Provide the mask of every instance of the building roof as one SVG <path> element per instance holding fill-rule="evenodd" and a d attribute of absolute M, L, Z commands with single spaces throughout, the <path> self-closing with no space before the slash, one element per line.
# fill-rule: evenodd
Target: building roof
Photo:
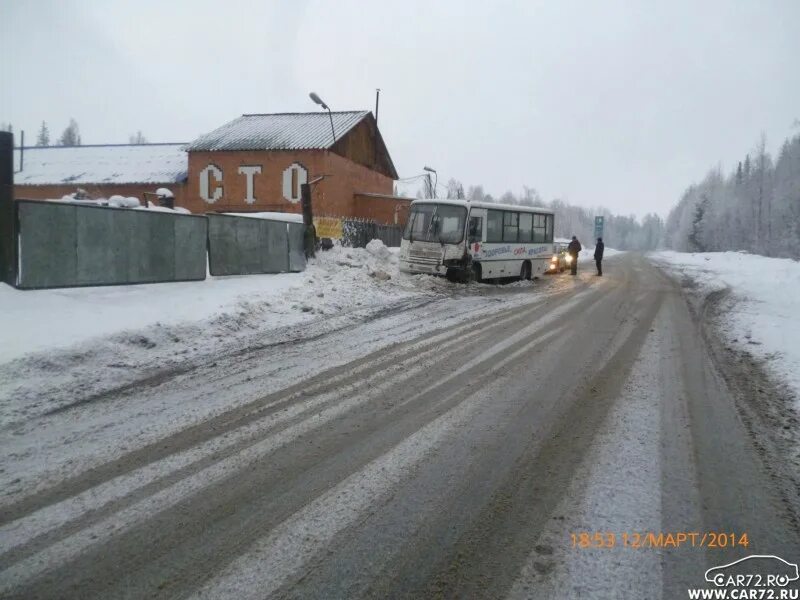
<path fill-rule="evenodd" d="M 14 149 L 14 183 L 20 185 L 108 184 L 159 183 L 173 183 L 185 181 L 188 175 L 188 158 L 184 144 L 168 144 L 116 145 L 93 145 L 66 147 L 61 146 L 24 148 L 23 168 L 20 172 L 20 150 Z"/>
<path fill-rule="evenodd" d="M 332 112 L 330 118 L 328 112 L 260 114 L 245 114 L 209 133 L 201 136 L 187 146 L 188 151 L 293 150 L 330 149 L 334 144 L 331 128 L 332 119 L 337 141 L 355 126 L 369 115 L 370 111 L 347 111 L 345 112 Z"/>

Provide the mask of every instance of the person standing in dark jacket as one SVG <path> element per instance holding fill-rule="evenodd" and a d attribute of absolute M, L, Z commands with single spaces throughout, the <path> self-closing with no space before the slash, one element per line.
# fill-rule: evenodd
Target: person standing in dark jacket
<path fill-rule="evenodd" d="M 594 258 L 596 263 L 597 271 L 597 276 L 602 276 L 602 261 L 604 250 L 604 244 L 602 238 L 597 238 L 597 241 L 594 253 Z"/>
<path fill-rule="evenodd" d="M 572 258 L 571 265 L 570 263 L 571 271 L 571 275 L 577 275 L 578 259 L 578 255 L 582 248 L 582 247 L 576 236 L 572 236 L 572 240 L 568 246 L 568 252 Z"/>

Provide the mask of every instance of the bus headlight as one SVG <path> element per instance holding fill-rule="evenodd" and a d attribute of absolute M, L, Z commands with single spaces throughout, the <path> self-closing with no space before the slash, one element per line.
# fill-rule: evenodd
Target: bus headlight
<path fill-rule="evenodd" d="M 573 258 L 572 255 L 567 254 L 565 258 L 566 263 L 569 264 L 571 263 Z"/>

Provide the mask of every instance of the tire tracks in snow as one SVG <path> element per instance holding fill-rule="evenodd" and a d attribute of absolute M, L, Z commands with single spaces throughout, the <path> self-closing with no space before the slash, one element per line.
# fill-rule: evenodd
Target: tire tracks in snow
<path fill-rule="evenodd" d="M 219 437 L 221 429 L 228 433 L 233 432 L 252 423 L 265 409 L 283 403 L 286 410 L 305 396 L 300 387 L 306 387 L 305 394 L 329 392 L 339 390 L 346 382 L 359 383 L 358 388 L 378 393 L 382 392 L 386 386 L 378 387 L 374 385 L 375 374 L 372 378 L 364 379 L 364 371 L 372 370 L 380 378 L 382 370 L 392 365 L 400 364 L 401 375 L 405 365 L 397 362 L 403 357 L 406 361 L 417 361 L 424 357 L 425 347 L 430 356 L 440 362 L 452 359 L 464 351 L 464 342 L 485 343 L 502 327 L 519 328 L 519 324 L 533 317 L 542 308 L 538 305 L 528 309 L 516 310 L 510 314 L 501 314 L 489 320 L 475 330 L 468 333 L 468 329 L 475 329 L 474 323 L 456 327 L 444 333 L 428 338 L 422 342 L 403 344 L 387 353 L 379 362 L 375 363 L 375 356 L 338 369 L 336 374 L 326 374 L 327 381 L 312 381 L 309 389 L 309 383 L 294 389 L 290 389 L 288 397 L 285 390 L 282 394 L 268 396 L 221 417 L 212 424 L 204 424 L 205 433 L 213 432 L 212 437 Z M 64 537 L 52 546 L 50 555 L 38 555 L 32 553 L 36 548 L 54 540 L 47 538 L 34 539 L 27 552 L 18 553 L 16 557 L 22 559 L 13 568 L 0 574 L 0 580 L 5 581 L 10 580 L 13 586 L 20 582 L 20 578 L 29 578 L 35 574 L 37 563 L 44 571 L 54 562 L 66 560 L 74 553 L 76 548 L 84 549 L 100 543 L 111 535 L 119 535 L 120 528 L 114 529 L 110 534 L 108 527 L 115 523 L 101 520 L 103 513 L 89 502 L 90 495 L 76 500 L 71 513 L 67 510 L 66 519 L 80 513 L 82 504 L 88 513 L 96 512 L 87 521 L 95 523 L 91 525 L 85 521 L 79 525 L 89 525 L 87 529 L 81 529 L 70 536 L 79 536 L 80 540 L 72 539 L 77 545 L 65 543 L 70 537 Z M 185 482 L 192 479 L 193 464 L 184 465 L 187 477 L 171 485 L 185 485 L 186 487 L 166 493 L 167 487 L 160 490 L 147 488 L 144 494 L 152 494 L 140 500 L 140 504 L 128 502 L 128 507 L 121 510 L 134 511 L 125 517 L 135 517 L 126 527 L 134 526 L 138 518 L 150 516 L 155 511 L 166 509 L 153 503 L 153 498 L 186 500 L 187 495 L 195 494 L 217 480 L 207 477 L 208 473 L 203 471 L 194 472 L 195 477 L 204 472 L 201 478 L 203 485 L 193 487 Z M 293 426 L 297 435 L 310 432 L 334 419 L 345 415 L 358 405 L 368 402 L 372 396 L 354 396 L 350 404 L 339 402 L 334 399 L 323 400 L 322 404 L 329 402 L 327 419 L 315 419 L 301 413 L 295 423 L 291 423 L 291 419 L 287 419 L 287 427 L 271 434 L 273 436 L 285 435 L 284 441 L 292 436 L 288 432 Z M 268 453 L 276 448 L 276 440 L 269 435 L 257 441 L 247 440 L 244 447 L 234 445 L 227 457 L 223 456 L 214 464 L 206 468 L 222 468 L 217 474 L 223 478 L 229 473 L 229 477 L 241 470 L 242 459 L 241 454 L 261 444 L 257 451 L 253 450 L 253 460 L 263 458 L 265 450 Z M 96 471 L 91 477 L 71 482 L 64 487 L 58 488 L 37 503 L 40 511 L 45 510 L 55 501 L 55 514 L 66 507 L 58 505 L 59 501 L 68 501 L 72 491 L 84 487 L 83 492 L 93 492 L 94 484 L 98 479 L 108 482 L 108 478 L 99 478 Z M 542 330 L 537 329 L 545 323 L 534 321 L 522 330 L 527 333 L 520 336 L 519 344 L 526 349 L 531 344 L 541 343 Z M 167 444 L 156 460 L 162 460 L 173 455 L 177 448 L 190 448 L 192 442 L 198 443 L 198 436 L 187 435 L 180 443 Z M 564 312 L 583 298 L 578 296 L 554 311 L 544 311 L 544 317 L 539 317 L 549 322 L 557 319 L 559 312 Z M 33 530 L 35 538 L 37 526 L 40 533 L 47 529 L 47 522 L 43 527 L 43 514 L 35 514 L 34 518 L 28 523 L 28 534 Z M 104 499 L 109 500 L 109 519 L 120 514 L 111 510 L 120 508 L 119 504 L 112 504 L 117 500 L 101 493 L 97 497 L 100 501 L 101 507 Z M 424 388 L 418 397 L 434 397 L 438 386 Z M 507 341 L 503 344 L 498 344 L 496 352 L 512 348 L 514 344 Z M 477 368 L 491 360 L 491 352 L 484 360 L 476 362 L 473 366 Z M 122 465 L 117 464 L 106 469 L 105 474 L 112 473 Z M 385 383 L 391 386 L 398 386 L 399 381 L 388 379 Z M 17 512 L 24 512 L 24 502 L 16 505 Z M 225 461 L 233 458 L 234 464 L 219 467 Z M 51 516 L 50 526 L 59 520 Z M 13 554 L 3 557 L 5 564 L 7 558 L 14 558 Z M 146 450 L 139 456 L 149 458 Z M 70 530 L 66 528 L 60 532 L 66 535 Z M 160 482 L 167 482 L 169 478 L 161 478 Z M 460 377 L 462 373 L 456 373 L 453 377 Z M 314 407 L 308 407 L 312 413 Z M 150 459 L 149 464 L 155 465 Z M 408 372 L 413 376 L 415 372 Z"/>

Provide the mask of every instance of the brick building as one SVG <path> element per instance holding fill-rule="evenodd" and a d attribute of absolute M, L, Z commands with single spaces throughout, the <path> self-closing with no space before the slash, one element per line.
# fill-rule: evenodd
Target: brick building
<path fill-rule="evenodd" d="M 325 176 L 313 188 L 312 196 L 315 215 L 367 217 L 383 223 L 405 222 L 409 200 L 393 197 L 393 183 L 398 176 L 371 111 L 325 113 L 246 114 L 199 138 L 187 146 L 189 157 L 186 205 L 192 212 L 213 211 L 273 211 L 300 212 L 300 184 Z"/>
<path fill-rule="evenodd" d="M 398 175 L 371 111 L 325 113 L 245 114 L 186 145 L 168 144 L 34 148 L 25 150 L 25 168 L 15 176 L 16 198 L 60 198 L 80 187 L 96 197 L 116 194 L 141 197 L 157 187 L 168 187 L 175 195 L 177 204 L 195 213 L 214 212 L 252 212 L 267 211 L 300 212 L 300 185 L 324 177 L 312 186 L 314 215 L 364 218 L 387 224 L 402 224 L 406 220 L 410 199 L 393 196 L 393 184 Z"/>

